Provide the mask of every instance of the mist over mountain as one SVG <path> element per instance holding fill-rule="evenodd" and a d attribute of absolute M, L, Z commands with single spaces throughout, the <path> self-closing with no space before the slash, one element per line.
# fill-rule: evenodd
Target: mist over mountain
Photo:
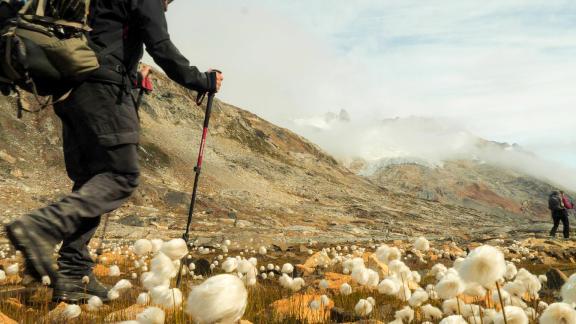
<path fill-rule="evenodd" d="M 358 173 L 369 176 L 386 165 L 400 161 L 410 161 L 427 166 L 442 167 L 446 161 L 461 160 L 468 160 L 516 171 L 542 180 L 564 189 L 576 191 L 576 170 L 572 168 L 553 161 L 547 160 L 545 156 L 538 156 L 516 144 L 500 143 L 478 137 L 452 121 L 438 118 L 413 117 L 377 120 L 355 119 L 345 109 L 337 113 L 330 113 L 323 116 L 297 119 L 294 120 L 294 129 L 342 160 L 348 163 L 356 159 L 363 159 L 366 163 Z M 337 118 L 342 114 L 349 118 Z"/>

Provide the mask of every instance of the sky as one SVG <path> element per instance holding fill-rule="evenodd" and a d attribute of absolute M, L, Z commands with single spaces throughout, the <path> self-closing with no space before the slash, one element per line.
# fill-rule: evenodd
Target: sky
<path fill-rule="evenodd" d="M 381 132 L 382 122 L 396 118 L 432 118 L 458 127 L 467 132 L 489 140 L 517 144 L 558 166 L 567 167 L 576 175 L 576 59 L 576 2 L 571 0 L 354 0 L 215 0 L 209 1 L 177 0 L 169 7 L 168 18 L 172 39 L 193 64 L 201 69 L 218 68 L 224 71 L 225 79 L 219 98 L 238 107 L 249 110 L 270 121 L 298 132 L 338 156 L 363 153 L 352 148 L 360 140 L 374 158 L 388 156 L 393 150 L 382 146 L 381 136 L 394 136 L 388 132 Z M 349 115 L 348 126 L 335 126 L 332 116 L 343 110 Z M 432 146 L 443 146 L 443 142 L 432 142 Z"/>

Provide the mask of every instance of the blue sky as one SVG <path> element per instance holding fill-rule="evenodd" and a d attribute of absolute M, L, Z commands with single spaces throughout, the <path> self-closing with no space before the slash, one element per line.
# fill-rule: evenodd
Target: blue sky
<path fill-rule="evenodd" d="M 289 0 L 220 0 L 206 1 L 176 0 L 169 9 L 169 23 L 175 42 L 193 63 L 203 69 L 211 67 L 221 68 L 225 72 L 226 80 L 220 98 L 304 135 L 332 152 L 345 152 L 331 136 L 320 135 L 316 122 L 327 113 L 345 109 L 351 114 L 352 124 L 359 127 L 369 121 L 415 116 L 445 120 L 486 139 L 519 144 L 546 159 L 576 168 L 576 59 L 576 2 L 553 0 L 433 0 L 427 1 L 405 0 Z M 324 125 L 321 132 L 330 132 L 331 126 Z M 383 157 L 390 152 L 382 149 Z"/>

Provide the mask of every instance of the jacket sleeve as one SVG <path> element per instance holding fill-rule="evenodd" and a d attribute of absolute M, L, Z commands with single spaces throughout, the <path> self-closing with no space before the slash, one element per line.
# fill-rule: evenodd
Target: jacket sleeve
<path fill-rule="evenodd" d="M 211 92 L 216 90 L 216 73 L 212 72 L 202 73 L 195 66 L 191 66 L 188 60 L 183 56 L 170 39 L 162 0 L 135 0 L 134 10 L 144 43 L 147 51 L 156 63 L 163 69 L 167 76 L 184 87 L 201 92 Z"/>

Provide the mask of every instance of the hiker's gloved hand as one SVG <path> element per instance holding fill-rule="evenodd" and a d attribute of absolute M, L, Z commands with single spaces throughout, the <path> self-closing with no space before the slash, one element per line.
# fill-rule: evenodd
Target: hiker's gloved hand
<path fill-rule="evenodd" d="M 216 92 L 220 91 L 220 87 L 222 87 L 222 81 L 224 81 L 224 74 L 218 70 L 214 69 L 211 69 L 207 71 L 210 76 L 211 82 L 216 82 Z"/>

